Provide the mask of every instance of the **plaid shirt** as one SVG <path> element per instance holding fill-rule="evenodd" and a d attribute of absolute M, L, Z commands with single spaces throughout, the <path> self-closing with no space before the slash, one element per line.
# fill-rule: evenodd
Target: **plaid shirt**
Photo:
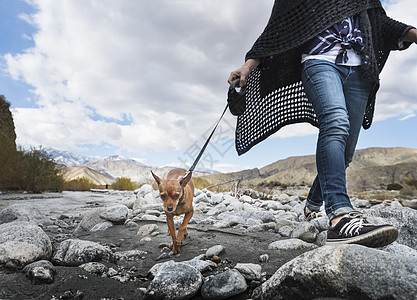
<path fill-rule="evenodd" d="M 359 25 L 359 16 L 355 16 L 346 19 L 334 25 L 314 38 L 308 43 L 304 53 L 312 55 L 322 54 L 329 51 L 339 43 L 341 47 L 335 61 L 336 64 L 345 64 L 349 60 L 347 50 L 351 49 L 358 55 L 364 50 L 364 46 Z"/>

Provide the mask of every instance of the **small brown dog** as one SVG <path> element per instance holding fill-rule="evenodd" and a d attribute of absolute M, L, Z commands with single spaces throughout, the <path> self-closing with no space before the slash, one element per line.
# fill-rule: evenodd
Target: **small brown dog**
<path fill-rule="evenodd" d="M 187 229 L 187 225 L 194 213 L 193 205 L 194 189 L 193 181 L 191 180 L 192 172 L 187 173 L 187 171 L 183 169 L 178 168 L 170 171 L 167 176 L 166 180 L 162 180 L 151 171 L 152 174 L 159 188 L 159 195 L 163 203 L 166 216 L 166 220 L 168 228 L 168 235 L 171 235 L 173 242 L 173 247 L 172 251 L 176 254 L 179 253 L 179 248 L 182 244 L 184 236 L 188 235 Z M 184 219 L 178 230 L 178 235 L 176 235 L 174 220 L 174 216 L 177 216 L 185 214 Z"/>

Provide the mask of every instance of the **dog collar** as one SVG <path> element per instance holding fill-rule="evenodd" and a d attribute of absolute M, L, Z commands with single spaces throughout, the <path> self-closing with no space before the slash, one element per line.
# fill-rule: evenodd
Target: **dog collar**
<path fill-rule="evenodd" d="M 182 187 L 182 194 L 179 200 L 177 205 L 180 205 L 184 198 L 185 192 L 184 187 Z"/>

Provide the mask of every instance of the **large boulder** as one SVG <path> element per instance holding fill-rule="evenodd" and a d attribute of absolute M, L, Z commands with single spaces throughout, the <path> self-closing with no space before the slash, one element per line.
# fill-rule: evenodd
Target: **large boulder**
<path fill-rule="evenodd" d="M 208 281 L 204 283 L 201 289 L 201 294 L 203 299 L 215 300 L 220 299 L 225 299 L 245 292 L 247 288 L 247 284 L 245 279 L 239 271 L 235 269 L 229 269 L 229 270 L 211 277 Z"/>
<path fill-rule="evenodd" d="M 412 209 L 407 207 L 394 207 L 379 205 L 368 210 L 364 210 L 364 215 L 368 217 L 370 221 L 377 223 L 387 223 L 392 225 L 396 227 L 399 231 L 399 236 L 397 242 L 408 246 L 416 250 L 417 250 L 417 210 Z"/>
<path fill-rule="evenodd" d="M 28 204 L 12 204 L 3 209 L 0 213 L 0 224 L 16 221 L 22 221 L 31 222 L 37 224 L 45 224 L 49 222 L 45 217 L 35 206 Z"/>
<path fill-rule="evenodd" d="M 256 299 L 304 299 L 327 298 L 360 299 L 411 299 L 410 295 L 417 295 L 417 258 L 400 256 L 379 250 L 357 245 L 339 245 L 337 246 L 324 246 L 301 255 L 285 264 L 267 281 L 255 290 L 252 296 Z"/>
<path fill-rule="evenodd" d="M 11 267 L 20 268 L 35 261 L 44 259 L 49 260 L 52 253 L 52 245 L 50 239 L 40 227 L 33 223 L 21 221 L 16 221 L 14 222 L 6 223 L 0 225 L 0 265 Z"/>
<path fill-rule="evenodd" d="M 119 204 L 114 206 L 96 208 L 91 210 L 84 213 L 81 221 L 78 225 L 74 232 L 76 234 L 81 233 L 85 231 L 98 231 L 100 227 L 102 229 L 106 229 L 110 227 L 108 221 L 116 224 L 123 224 L 127 220 L 129 209 L 124 205 Z"/>
<path fill-rule="evenodd" d="M 69 239 L 62 242 L 59 247 L 57 252 L 53 255 L 52 262 L 57 265 L 78 266 L 90 262 L 109 261 L 114 262 L 115 258 L 111 250 L 95 242 L 88 241 L 84 240 L 74 239 Z"/>
<path fill-rule="evenodd" d="M 203 282 L 203 277 L 199 271 L 193 267 L 182 263 L 173 263 L 169 265 L 165 265 L 156 275 L 148 287 L 145 299 L 189 299 L 195 296 L 198 292 Z"/>

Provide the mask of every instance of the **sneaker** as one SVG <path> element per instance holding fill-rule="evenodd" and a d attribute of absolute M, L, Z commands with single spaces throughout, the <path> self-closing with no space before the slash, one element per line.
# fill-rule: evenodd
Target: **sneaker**
<path fill-rule="evenodd" d="M 327 239 L 326 243 L 331 244 L 358 244 L 374 248 L 382 247 L 390 244 L 398 238 L 398 230 L 391 225 L 381 225 L 369 224 L 360 212 L 351 212 L 348 216 L 342 219 L 334 226 L 329 228 L 327 235 Z"/>
<path fill-rule="evenodd" d="M 309 209 L 305 206 L 304 209 L 304 217 L 305 221 L 309 221 L 308 222 L 318 217 L 318 212 L 312 211 Z M 308 213 L 307 208 L 309 211 Z"/>

